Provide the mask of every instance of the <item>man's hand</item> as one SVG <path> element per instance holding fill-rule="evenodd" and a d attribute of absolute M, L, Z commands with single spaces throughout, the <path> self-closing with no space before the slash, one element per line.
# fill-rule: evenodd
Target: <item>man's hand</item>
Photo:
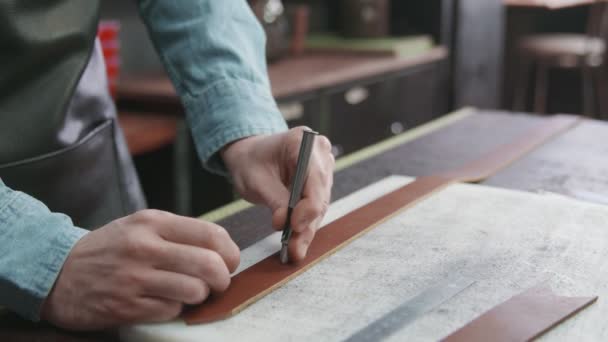
<path fill-rule="evenodd" d="M 164 321 L 174 318 L 180 313 L 183 304 L 197 304 L 205 300 L 211 292 L 223 292 L 230 284 L 230 273 L 236 269 L 239 263 L 239 249 L 223 228 L 214 224 L 155 210 L 145 210 L 113 222 L 84 236 L 72 249 L 53 288 L 42 307 L 42 318 L 60 327 L 75 330 L 97 329 L 130 323 Z"/>
<path fill-rule="evenodd" d="M 286 219 L 289 196 L 289 187 L 295 173 L 303 127 L 298 127 L 284 133 L 267 136 L 255 136 L 236 141 L 222 150 L 222 158 L 232 175 L 236 188 L 243 198 L 251 202 L 268 206 L 273 212 L 272 224 L 275 229 L 282 229 Z M 315 144 L 311 156 L 308 177 L 304 186 L 302 199 L 294 209 L 291 221 L 292 228 L 294 232 L 289 246 L 290 258 L 297 260 L 303 259 L 319 225 L 329 205 L 333 180 L 334 158 L 331 152 L 331 144 L 325 136 L 318 136 L 315 140 Z"/>

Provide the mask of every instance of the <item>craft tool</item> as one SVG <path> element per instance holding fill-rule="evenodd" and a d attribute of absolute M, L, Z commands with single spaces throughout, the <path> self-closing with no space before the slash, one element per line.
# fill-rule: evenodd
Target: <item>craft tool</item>
<path fill-rule="evenodd" d="M 292 183 L 291 192 L 289 200 L 287 216 L 281 240 L 280 260 L 284 264 L 289 261 L 288 252 L 288 247 L 292 232 L 292 228 L 290 223 L 293 210 L 301 198 L 301 195 L 308 171 L 308 166 L 312 150 L 315 136 L 319 134 L 311 130 L 304 130 L 299 152 L 296 168 L 296 172 Z"/>

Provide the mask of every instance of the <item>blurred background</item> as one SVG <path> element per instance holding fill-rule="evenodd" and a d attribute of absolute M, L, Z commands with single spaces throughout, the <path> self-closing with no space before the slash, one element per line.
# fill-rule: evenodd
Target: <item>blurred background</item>
<path fill-rule="evenodd" d="M 430 121 L 453 110 L 467 106 L 543 114 L 556 113 L 573 113 L 601 119 L 607 119 L 605 49 L 607 11 L 604 2 L 588 0 L 251 0 L 250 5 L 266 31 L 268 39 L 266 50 L 273 93 L 289 126 L 308 125 L 332 139 L 334 155 L 340 157 Z M 228 182 L 201 169 L 187 128 L 183 122 L 183 109 L 163 69 L 132 1 L 104 0 L 99 35 L 103 43 L 111 89 L 117 104 L 121 122 L 150 206 L 187 215 L 197 215 L 231 202 L 235 198 Z"/>

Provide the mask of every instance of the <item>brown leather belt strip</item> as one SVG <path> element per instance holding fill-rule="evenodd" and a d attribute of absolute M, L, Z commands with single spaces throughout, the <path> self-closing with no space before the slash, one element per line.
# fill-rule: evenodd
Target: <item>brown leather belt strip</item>
<path fill-rule="evenodd" d="M 528 341 L 533 340 L 565 320 L 582 310 L 596 301 L 598 297 L 562 297 L 554 295 L 549 288 L 535 287 L 515 296 L 486 312 L 474 320 L 441 341 L 448 342 L 459 342 L 492 341 L 496 342 L 519 341 Z"/>
<path fill-rule="evenodd" d="M 381 223 L 448 185 L 453 182 L 472 181 L 479 181 L 492 175 L 509 164 L 547 141 L 551 138 L 570 129 L 580 122 L 580 118 L 569 116 L 556 116 L 542 123 L 514 142 L 503 146 L 457 170 L 418 178 L 413 182 L 362 207 L 329 224 L 317 233 L 305 259 L 297 264 L 285 265 L 281 264 L 277 255 L 270 256 L 233 277 L 229 289 L 222 294 L 212 296 L 204 303 L 185 312 L 183 317 L 187 324 L 195 324 L 216 321 L 234 315 L 322 260 L 361 235 L 372 229 Z"/>
<path fill-rule="evenodd" d="M 378 199 L 334 221 L 318 231 L 313 244 L 309 248 L 306 259 L 296 264 L 282 264 L 279 259 L 278 253 L 263 260 L 233 277 L 231 284 L 227 291 L 220 296 L 211 297 L 201 306 L 185 314 L 184 319 L 189 324 L 210 322 L 226 318 L 237 313 L 298 275 L 350 242 L 401 211 L 423 199 L 434 191 L 448 185 L 452 181 L 439 177 L 422 177 L 409 184 Z"/>

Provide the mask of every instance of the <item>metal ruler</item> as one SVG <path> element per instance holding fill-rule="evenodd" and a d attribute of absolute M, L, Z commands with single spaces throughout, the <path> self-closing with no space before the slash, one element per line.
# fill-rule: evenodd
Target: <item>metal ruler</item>
<path fill-rule="evenodd" d="M 475 283 L 474 279 L 462 277 L 441 281 L 440 284 L 427 289 L 417 295 L 399 306 L 364 328 L 355 333 L 345 340 L 346 342 L 377 341 L 382 340 L 387 338 L 426 313 L 437 307 L 466 289 Z"/>

